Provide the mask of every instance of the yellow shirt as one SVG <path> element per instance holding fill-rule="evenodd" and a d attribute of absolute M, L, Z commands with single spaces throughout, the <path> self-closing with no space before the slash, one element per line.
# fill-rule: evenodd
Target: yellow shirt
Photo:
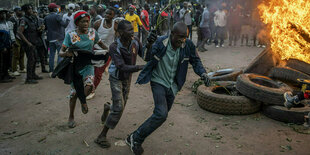
<path fill-rule="evenodd" d="M 138 15 L 134 14 L 131 16 L 128 12 L 125 16 L 125 20 L 126 20 L 132 23 L 132 24 L 134 31 L 134 32 L 138 32 L 138 25 L 137 25 L 138 23 L 140 27 L 142 24 L 142 23 Z"/>

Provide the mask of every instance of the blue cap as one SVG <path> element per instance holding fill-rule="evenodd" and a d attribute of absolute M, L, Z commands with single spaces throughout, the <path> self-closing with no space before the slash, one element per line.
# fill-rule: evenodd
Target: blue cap
<path fill-rule="evenodd" d="M 114 5 L 115 8 L 119 8 L 119 5 L 117 4 Z"/>

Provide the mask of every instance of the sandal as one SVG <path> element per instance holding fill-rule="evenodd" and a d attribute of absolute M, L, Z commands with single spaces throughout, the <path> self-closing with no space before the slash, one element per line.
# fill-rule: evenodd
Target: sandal
<path fill-rule="evenodd" d="M 102 124 L 104 124 L 108 116 L 110 109 L 111 104 L 108 102 L 104 104 L 104 109 L 103 113 L 101 117 Z"/>
<path fill-rule="evenodd" d="M 93 142 L 97 143 L 100 147 L 105 148 L 109 148 L 111 145 L 107 139 L 106 137 L 99 137 Z"/>
<path fill-rule="evenodd" d="M 81 109 L 83 114 L 87 114 L 88 112 L 88 108 L 87 103 L 83 103 L 82 105 L 81 103 Z"/>
<path fill-rule="evenodd" d="M 73 128 L 76 127 L 76 123 L 73 119 L 72 121 L 68 121 L 68 126 L 69 128 Z"/>

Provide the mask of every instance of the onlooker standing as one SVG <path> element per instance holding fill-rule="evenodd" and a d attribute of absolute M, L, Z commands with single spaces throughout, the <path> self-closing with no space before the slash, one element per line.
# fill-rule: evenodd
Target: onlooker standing
<path fill-rule="evenodd" d="M 20 24 L 20 22 L 23 16 L 23 13 L 20 7 L 15 7 L 14 10 L 15 13 L 13 17 L 10 18 L 10 20 L 14 25 L 14 32 L 16 40 L 16 46 L 13 46 L 12 51 L 13 51 L 12 64 L 12 71 L 14 76 L 18 76 L 21 74 L 19 73 L 24 73 L 26 72 L 24 62 L 24 57 L 25 51 L 22 47 L 21 49 L 21 40 L 19 36 L 17 34 L 17 30 Z M 19 71 L 17 71 L 17 62 L 19 65 Z"/>
<path fill-rule="evenodd" d="M 10 50 L 12 43 L 13 43 L 15 47 L 15 36 L 13 30 L 13 23 L 9 21 L 10 22 L 7 21 L 6 16 L 8 11 L 6 10 L 0 10 L 0 83 L 11 82 L 12 82 L 12 78 L 16 78 L 9 75 L 8 70 L 10 66 L 10 56 L 11 58 Z"/>
<path fill-rule="evenodd" d="M 215 46 L 218 47 L 219 47 L 218 42 L 219 39 L 220 41 L 220 46 L 223 47 L 224 47 L 224 40 L 226 36 L 226 31 L 227 17 L 226 13 L 222 5 L 214 14 L 215 15 L 214 18 L 214 23 L 216 27 L 216 34 L 215 39 L 214 43 L 215 41 Z"/>
<path fill-rule="evenodd" d="M 58 54 L 57 65 L 62 59 L 59 55 L 60 48 L 65 36 L 64 28 L 62 28 L 68 26 L 69 20 L 63 21 L 61 16 L 57 14 L 57 10 L 59 6 L 54 3 L 50 3 L 48 6 L 48 8 L 50 12 L 50 14 L 44 18 L 44 22 L 46 26 L 47 30 L 47 39 L 49 42 L 50 53 L 49 58 L 49 72 L 53 72 L 54 70 L 54 62 L 56 50 Z"/>
<path fill-rule="evenodd" d="M 201 33 L 201 37 L 203 38 L 201 42 L 198 46 L 198 50 L 201 51 L 206 51 L 208 50 L 204 48 L 204 46 L 207 42 L 209 38 L 210 40 L 210 27 L 209 29 L 210 14 L 208 9 L 208 5 L 206 5 L 206 7 L 204 9 L 201 20 L 199 27 Z"/>
<path fill-rule="evenodd" d="M 17 32 L 19 36 L 23 42 L 22 44 L 22 48 L 25 48 L 27 59 L 27 77 L 25 83 L 26 84 L 34 84 L 39 83 L 35 80 L 39 80 L 43 78 L 35 74 L 35 54 L 36 46 L 44 45 L 43 44 L 43 43 L 38 32 L 39 27 L 38 20 L 33 14 L 33 10 L 31 4 L 26 4 L 22 6 L 22 10 L 25 12 L 25 16 L 21 19 L 20 25 L 17 31 Z"/>
<path fill-rule="evenodd" d="M 236 43 L 239 38 L 241 30 L 241 10 L 240 5 L 238 5 L 230 9 L 228 17 L 228 23 L 229 41 L 229 46 L 232 46 L 232 42 L 235 47 L 236 45 Z"/>
<path fill-rule="evenodd" d="M 141 15 L 141 19 L 144 29 L 142 29 L 142 44 L 145 44 L 147 40 L 147 37 L 149 32 L 148 32 L 150 29 L 149 17 L 149 13 L 150 9 L 148 4 L 145 4 L 144 6 L 144 10 L 142 10 Z"/>
<path fill-rule="evenodd" d="M 190 38 L 191 41 L 192 39 L 192 15 L 191 4 L 186 2 L 184 2 L 183 5 L 184 5 L 182 9 L 180 11 L 180 17 L 184 22 L 187 26 L 189 34 L 188 34 Z"/>
<path fill-rule="evenodd" d="M 91 6 L 90 10 L 91 20 L 90 26 L 93 27 L 95 22 L 98 20 L 102 19 L 102 17 L 101 16 L 97 14 L 97 7 L 98 6 L 95 5 Z"/>
<path fill-rule="evenodd" d="M 68 11 L 65 15 L 64 13 L 63 20 L 64 21 L 70 20 L 69 21 L 69 23 L 65 29 L 65 34 L 66 34 L 71 31 L 75 30 L 76 27 L 75 26 L 73 16 L 73 12 L 77 11 L 75 5 L 76 4 L 72 4 L 72 3 L 68 5 Z"/>
<path fill-rule="evenodd" d="M 139 33 L 138 25 L 141 26 L 142 26 L 142 23 L 139 17 L 139 16 L 134 13 L 135 9 L 135 6 L 131 5 L 129 8 L 129 14 L 128 12 L 125 16 L 125 20 L 126 20 L 132 23 L 132 25 L 134 29 L 134 36 L 138 37 L 138 31 Z"/>
<path fill-rule="evenodd" d="M 45 68 L 45 63 L 47 60 L 45 59 L 45 55 L 47 48 L 44 47 L 46 47 L 45 42 L 43 38 L 43 32 L 45 29 L 44 20 L 38 16 L 38 14 L 37 10 L 33 10 L 34 16 L 35 17 L 37 18 L 38 22 L 38 26 L 39 26 L 38 30 L 37 30 L 40 37 L 41 38 L 38 38 L 42 40 L 42 44 L 38 44 L 36 47 L 36 62 L 38 65 L 38 67 L 40 62 L 41 65 L 41 69 L 42 73 L 48 73 L 48 72 Z"/>

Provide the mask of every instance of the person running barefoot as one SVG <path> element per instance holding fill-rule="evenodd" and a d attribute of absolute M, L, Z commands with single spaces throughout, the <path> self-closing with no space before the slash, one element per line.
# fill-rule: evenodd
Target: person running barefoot
<path fill-rule="evenodd" d="M 85 115 L 88 111 L 88 108 L 86 102 L 86 96 L 90 94 L 90 93 L 94 87 L 93 85 L 94 75 L 94 68 L 91 64 L 92 58 L 85 53 L 81 54 L 74 55 L 72 51 L 67 49 L 73 48 L 85 50 L 92 51 L 94 44 L 98 44 L 102 49 L 108 49 L 99 38 L 98 34 L 93 28 L 89 28 L 90 20 L 90 15 L 87 14 L 87 12 L 81 10 L 76 12 L 74 16 L 74 22 L 77 27 L 77 29 L 73 31 L 67 33 L 60 52 L 60 57 L 74 57 L 74 71 L 73 78 L 78 79 L 78 78 L 82 77 L 82 79 L 78 85 L 83 87 L 84 85 L 84 93 L 81 98 L 79 97 L 81 103 L 82 111 Z M 77 86 L 73 79 L 73 84 L 71 84 L 70 103 L 70 112 L 68 124 L 69 127 L 72 128 L 76 126 L 74 119 L 74 111 L 78 94 L 77 96 L 77 91 L 79 91 L 74 88 Z"/>

